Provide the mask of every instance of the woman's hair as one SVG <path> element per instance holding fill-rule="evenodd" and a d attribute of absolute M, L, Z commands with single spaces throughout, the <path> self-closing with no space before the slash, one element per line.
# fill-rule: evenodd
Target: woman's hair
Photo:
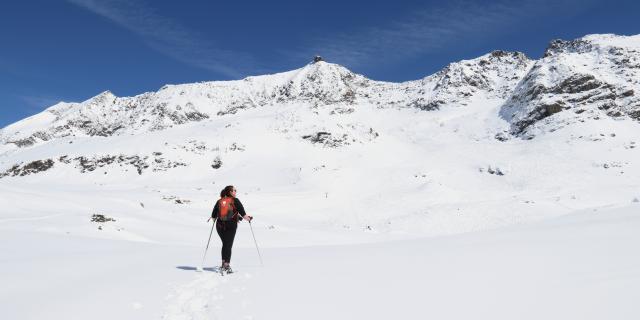
<path fill-rule="evenodd" d="M 228 186 L 226 186 L 220 193 L 220 197 L 232 197 L 231 193 L 234 188 L 234 186 L 230 185 Z"/>

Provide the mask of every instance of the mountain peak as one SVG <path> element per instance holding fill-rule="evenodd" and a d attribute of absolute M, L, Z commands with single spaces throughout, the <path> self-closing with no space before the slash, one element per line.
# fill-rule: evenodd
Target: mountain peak
<path fill-rule="evenodd" d="M 522 52 L 511 52 L 500 50 L 496 50 L 474 59 L 458 61 L 450 64 L 430 78 L 435 80 L 434 93 L 434 101 L 444 104 L 466 105 L 469 99 L 480 93 L 485 97 L 494 98 L 505 98 L 526 72 L 532 63 Z"/>
<path fill-rule="evenodd" d="M 333 77 L 337 75 L 342 76 L 347 75 L 352 76 L 356 75 L 352 71 L 341 65 L 327 62 L 322 60 L 310 63 L 300 69 L 298 76 L 315 77 Z"/>
<path fill-rule="evenodd" d="M 82 102 L 82 104 L 88 107 L 99 105 L 113 104 L 117 98 L 111 91 L 107 90 L 106 90 L 97 95 Z"/>

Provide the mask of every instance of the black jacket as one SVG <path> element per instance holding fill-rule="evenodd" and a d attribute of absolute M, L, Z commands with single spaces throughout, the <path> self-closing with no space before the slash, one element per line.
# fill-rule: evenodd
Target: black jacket
<path fill-rule="evenodd" d="M 244 217 L 246 214 L 245 210 L 242 204 L 238 198 L 234 198 L 234 207 L 237 213 Z M 216 201 L 216 203 L 212 211 L 212 218 L 214 219 L 218 217 L 219 209 L 219 201 Z"/>

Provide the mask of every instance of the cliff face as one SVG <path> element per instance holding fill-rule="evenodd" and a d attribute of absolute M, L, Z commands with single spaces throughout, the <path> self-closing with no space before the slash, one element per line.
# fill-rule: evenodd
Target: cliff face
<path fill-rule="evenodd" d="M 538 60 L 515 88 L 501 110 L 501 116 L 512 124 L 512 134 L 530 137 L 544 130 L 546 126 L 555 127 L 589 119 L 598 119 L 605 116 L 617 118 L 625 116 L 640 121 L 640 98 L 638 94 L 640 87 L 640 36 L 623 37 L 612 35 L 594 35 L 571 41 L 553 40 L 547 49 L 542 59 Z"/>

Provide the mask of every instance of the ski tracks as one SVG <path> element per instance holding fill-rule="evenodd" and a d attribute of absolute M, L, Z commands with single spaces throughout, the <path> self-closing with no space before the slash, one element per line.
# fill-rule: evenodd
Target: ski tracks
<path fill-rule="evenodd" d="M 242 295 L 246 290 L 246 286 L 252 277 L 250 273 L 240 272 L 223 276 L 214 270 L 196 274 L 193 280 L 174 289 L 167 297 L 167 304 L 162 320 L 193 320 L 234 319 L 251 320 L 255 317 L 248 313 L 250 302 Z"/>

